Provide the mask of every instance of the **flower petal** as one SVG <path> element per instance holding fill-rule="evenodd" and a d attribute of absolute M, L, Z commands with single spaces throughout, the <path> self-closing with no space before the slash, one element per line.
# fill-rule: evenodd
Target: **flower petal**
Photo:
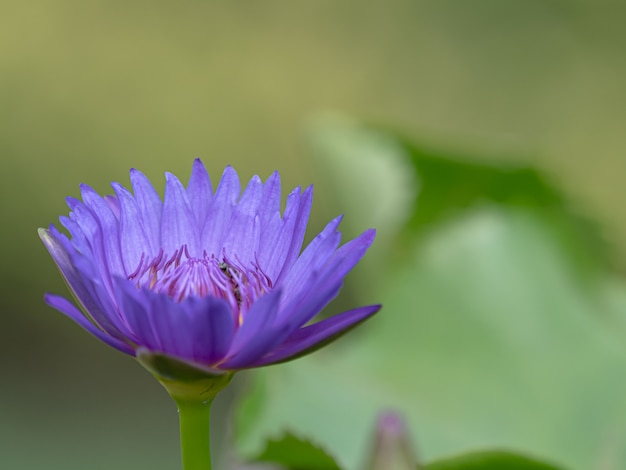
<path fill-rule="evenodd" d="M 111 335 L 120 339 L 128 335 L 128 331 L 115 314 L 106 290 L 103 286 L 97 283 L 93 267 L 88 266 L 86 259 L 77 254 L 65 236 L 57 231 L 52 225 L 49 230 L 39 229 L 40 237 L 52 257 L 75 297 L 94 322 L 103 330 Z"/>
<path fill-rule="evenodd" d="M 209 204 L 213 195 L 212 190 L 212 186 L 209 175 L 204 165 L 200 159 L 196 158 L 193 164 L 192 171 L 187 188 L 187 194 L 191 209 L 196 219 L 197 226 L 201 228 L 204 224 L 208 211 Z"/>
<path fill-rule="evenodd" d="M 259 242 L 260 234 L 260 220 L 257 214 L 257 210 L 262 199 L 262 183 L 259 177 L 255 175 L 250 181 L 239 202 L 235 207 L 223 245 L 223 249 L 227 255 L 236 255 L 237 259 L 244 262 L 249 262 L 254 260 Z"/>
<path fill-rule="evenodd" d="M 81 184 L 81 193 L 84 203 L 93 213 L 98 224 L 102 237 L 102 241 L 104 249 L 104 254 L 107 262 L 107 266 L 111 275 L 124 275 L 124 269 L 121 254 L 119 239 L 119 231 L 118 222 L 110 207 L 98 193 L 86 184 Z"/>
<path fill-rule="evenodd" d="M 263 187 L 263 193 L 259 208 L 259 213 L 261 220 L 262 227 L 266 226 L 271 218 L 277 213 L 280 213 L 281 195 L 281 182 L 279 173 L 275 170 L 266 181 Z"/>
<path fill-rule="evenodd" d="M 146 234 L 150 241 L 150 245 L 153 253 L 157 251 L 161 245 L 161 240 L 160 236 L 161 230 L 162 202 L 158 194 L 147 177 L 137 169 L 130 169 L 130 178 L 133 189 L 135 199 L 142 219 Z"/>
<path fill-rule="evenodd" d="M 286 324 L 289 332 L 293 331 L 306 323 L 324 308 L 339 293 L 344 278 L 365 253 L 374 240 L 375 230 L 367 230 L 358 237 L 340 247 L 322 268 L 315 272 L 315 275 L 307 279 L 299 288 L 303 294 L 292 297 L 290 303 L 285 305 L 281 310 L 279 317 L 280 324 Z"/>
<path fill-rule="evenodd" d="M 317 286 L 323 290 L 323 286 L 332 286 L 341 282 L 348 273 L 361 259 L 372 244 L 377 232 L 373 229 L 368 229 L 356 238 L 346 243 L 339 248 L 322 268 L 321 272 L 323 281 L 323 285 Z"/>
<path fill-rule="evenodd" d="M 146 256 L 150 259 L 156 254 L 155 248 L 150 246 L 150 242 L 145 233 L 142 219 L 137 205 L 135 200 L 127 189 L 117 183 L 113 183 L 112 186 L 116 193 L 120 206 L 120 243 L 123 263 L 126 270 L 124 274 L 128 275 L 134 272 L 138 267 L 143 257 Z"/>
<path fill-rule="evenodd" d="M 194 361 L 209 365 L 214 364 L 223 358 L 227 353 L 232 341 L 235 329 L 235 322 L 229 305 L 223 300 L 211 297 L 200 298 L 195 296 L 188 298 L 180 304 L 190 320 L 190 331 L 191 337 L 187 340 L 191 342 L 193 351 L 192 356 Z"/>
<path fill-rule="evenodd" d="M 130 355 L 134 355 L 134 351 L 132 347 L 125 343 L 111 336 L 98 328 L 92 323 L 69 301 L 62 297 L 50 294 L 46 294 L 44 298 L 45 302 L 49 305 L 67 316 L 87 331 L 108 345 L 122 352 Z"/>
<path fill-rule="evenodd" d="M 115 290 L 117 303 L 122 314 L 133 334 L 133 341 L 139 345 L 144 346 L 153 351 L 164 351 L 160 338 L 153 325 L 152 320 L 152 315 L 150 303 L 146 296 L 144 291 L 135 287 L 132 283 L 122 278 L 116 278 L 116 288 Z"/>
<path fill-rule="evenodd" d="M 229 225 L 236 202 L 240 195 L 241 189 L 238 175 L 232 167 L 228 166 L 225 169 L 215 194 L 209 206 L 209 211 L 202 231 L 201 242 L 202 247 L 209 254 L 213 254 L 217 256 L 221 256 L 221 250 L 224 239 L 229 229 Z"/>
<path fill-rule="evenodd" d="M 119 200 L 113 195 L 107 195 L 103 197 L 105 201 L 109 206 L 109 207 L 118 221 L 120 218 L 120 207 Z"/>
<path fill-rule="evenodd" d="M 295 221 L 292 238 L 285 259 L 281 273 L 276 279 L 277 283 L 281 282 L 283 277 L 287 274 L 300 254 L 302 247 L 312 205 L 313 187 L 309 186 L 302 194 L 299 200 L 297 216 L 295 214 Z"/>
<path fill-rule="evenodd" d="M 161 223 L 161 241 L 164 252 L 171 257 L 175 251 L 186 245 L 191 256 L 196 257 L 200 255 L 199 232 L 194 216 L 190 208 L 186 193 L 184 187 L 176 177 L 170 173 L 166 173 L 166 185 Z"/>
<path fill-rule="evenodd" d="M 71 236 L 71 243 L 75 249 L 83 255 L 91 253 L 91 248 L 89 243 L 82 230 L 75 220 L 65 216 L 60 216 L 59 220 L 62 226 L 65 227 Z"/>
<path fill-rule="evenodd" d="M 324 230 L 313 239 L 293 265 L 280 283 L 285 293 L 283 300 L 283 304 L 287 304 L 292 298 L 297 297 L 301 290 L 309 288 L 309 281 L 312 273 L 320 269 L 333 254 L 340 242 L 341 235 L 337 228 L 343 216 L 339 216 L 328 223 Z"/>
<path fill-rule="evenodd" d="M 144 293 L 150 302 L 150 310 L 151 320 L 155 333 L 162 345 L 162 351 L 170 355 L 183 359 L 190 359 L 193 355 L 193 346 L 190 340 L 192 335 L 191 328 L 191 321 L 181 306 L 165 294 L 159 294 L 144 290 Z"/>
<path fill-rule="evenodd" d="M 280 212 L 276 213 L 262 225 L 258 250 L 257 254 L 258 264 L 275 284 L 289 254 L 289 247 L 293 239 L 297 216 L 301 198 L 300 192 L 300 188 L 296 188 L 288 195 L 284 218 L 282 218 Z"/>
<path fill-rule="evenodd" d="M 297 358 L 310 353 L 322 347 L 338 338 L 369 318 L 381 309 L 381 305 L 372 305 L 348 311 L 299 329 L 269 354 L 260 360 L 253 363 L 250 367 L 255 367 L 284 362 Z"/>
<path fill-rule="evenodd" d="M 234 340 L 227 355 L 228 359 L 218 367 L 225 369 L 235 369 L 244 368 L 251 362 L 261 357 L 275 346 L 281 339 L 277 337 L 274 323 L 278 310 L 281 294 L 281 290 L 275 290 L 257 300 L 248 312 L 235 336 Z"/>

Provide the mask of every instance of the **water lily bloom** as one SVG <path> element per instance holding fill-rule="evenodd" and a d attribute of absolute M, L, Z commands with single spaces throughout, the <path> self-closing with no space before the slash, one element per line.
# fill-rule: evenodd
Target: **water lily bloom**
<path fill-rule="evenodd" d="M 59 217 L 69 236 L 52 226 L 40 230 L 40 236 L 65 279 L 78 305 L 62 297 L 49 294 L 44 298 L 48 304 L 66 315 L 103 342 L 129 355 L 169 358 L 194 368 L 221 373 L 283 362 L 313 351 L 367 319 L 379 310 L 379 305 L 361 307 L 314 323 L 308 324 L 338 293 L 346 275 L 362 257 L 373 241 L 376 232 L 369 230 L 340 247 L 339 217 L 333 220 L 302 250 L 303 241 L 312 203 L 312 188 L 294 190 L 288 195 L 285 208 L 281 214 L 280 176 L 276 171 L 263 183 L 257 175 L 252 178 L 242 194 L 238 176 L 232 167 L 226 168 L 214 193 L 208 173 L 200 160 L 195 160 L 187 188 L 172 174 L 166 173 L 165 193 L 162 200 L 146 177 L 134 168 L 130 173 L 133 193 L 117 182 L 112 185 L 115 194 L 103 197 L 87 185 L 81 185 L 82 201 L 68 197 L 69 216 Z"/>

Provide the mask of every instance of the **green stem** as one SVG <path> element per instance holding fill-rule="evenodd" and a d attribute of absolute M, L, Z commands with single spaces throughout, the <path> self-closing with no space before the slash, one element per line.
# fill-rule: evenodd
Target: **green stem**
<path fill-rule="evenodd" d="M 177 404 L 179 413 L 180 427 L 180 435 L 183 470 L 211 470 L 210 425 L 211 404 L 216 395 L 231 382 L 233 373 L 207 369 L 158 353 L 153 353 L 143 348 L 138 348 L 136 355 L 137 359 L 164 387 Z"/>
<path fill-rule="evenodd" d="M 174 398 L 178 406 L 180 425 L 180 436 L 183 470 L 211 470 L 210 427 L 210 419 L 212 398 L 207 400 L 199 401 L 194 401 Z"/>

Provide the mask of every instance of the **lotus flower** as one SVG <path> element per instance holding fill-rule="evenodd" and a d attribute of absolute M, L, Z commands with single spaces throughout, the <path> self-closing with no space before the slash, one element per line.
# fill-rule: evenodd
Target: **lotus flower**
<path fill-rule="evenodd" d="M 375 305 L 354 309 L 315 323 L 308 324 L 338 293 L 346 275 L 360 259 L 374 240 L 375 230 L 369 230 L 340 247 L 339 217 L 333 220 L 301 251 L 312 202 L 312 188 L 292 190 L 281 215 L 280 175 L 276 172 L 263 183 L 257 175 L 252 178 L 241 195 L 239 176 L 231 166 L 226 168 L 214 193 L 205 165 L 197 158 L 187 188 L 173 175 L 168 173 L 163 201 L 145 176 L 134 168 L 130 173 L 133 193 L 118 183 L 111 184 L 116 195 L 101 196 L 87 185 L 81 185 L 82 201 L 68 197 L 69 217 L 59 217 L 69 237 L 52 226 L 40 230 L 40 236 L 65 279 L 79 307 L 63 297 L 47 294 L 45 301 L 108 345 L 130 355 L 168 358 L 195 369 L 224 373 L 282 362 L 304 355 L 326 344 L 376 313 L 381 306 Z"/>

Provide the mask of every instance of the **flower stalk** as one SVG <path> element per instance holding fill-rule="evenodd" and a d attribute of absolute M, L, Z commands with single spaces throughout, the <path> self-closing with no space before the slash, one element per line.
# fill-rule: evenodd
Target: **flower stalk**
<path fill-rule="evenodd" d="M 180 424 L 180 436 L 182 463 L 183 470 L 211 470 L 212 466 L 211 461 L 210 436 L 210 414 L 212 399 L 198 402 L 190 400 L 180 399 L 175 399 L 178 409 Z"/>
<path fill-rule="evenodd" d="M 156 377 L 174 400 L 178 408 L 180 427 L 180 437 L 182 464 L 183 470 L 212 470 L 210 438 L 210 427 L 211 405 L 217 394 L 230 382 L 232 375 L 227 374 L 189 382 L 183 381 L 174 381 Z"/>

